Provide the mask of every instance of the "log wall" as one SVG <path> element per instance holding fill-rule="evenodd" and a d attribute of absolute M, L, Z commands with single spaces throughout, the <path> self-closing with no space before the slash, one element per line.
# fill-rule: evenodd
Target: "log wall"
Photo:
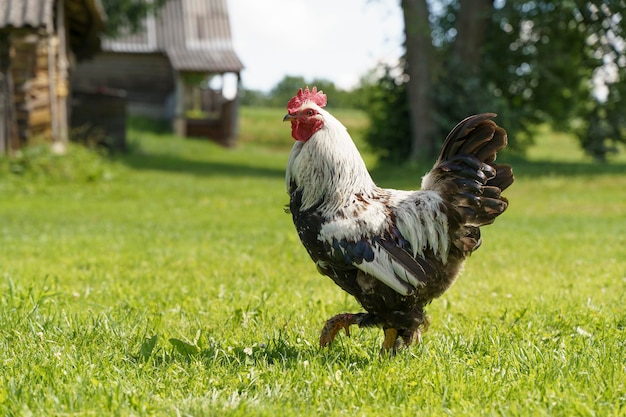
<path fill-rule="evenodd" d="M 51 66 L 55 70 L 58 59 L 58 40 L 55 36 L 51 38 L 44 33 L 17 30 L 12 32 L 8 35 L 8 46 L 9 64 L 6 71 L 11 81 L 11 91 L 8 92 L 11 98 L 13 114 L 13 122 L 18 146 L 26 144 L 31 137 L 42 136 L 49 140 L 64 139 L 55 137 L 53 127 L 54 108 L 59 106 L 58 99 L 67 95 L 67 80 L 60 79 L 56 70 L 50 72 Z M 57 120 L 57 124 L 65 121 Z"/>

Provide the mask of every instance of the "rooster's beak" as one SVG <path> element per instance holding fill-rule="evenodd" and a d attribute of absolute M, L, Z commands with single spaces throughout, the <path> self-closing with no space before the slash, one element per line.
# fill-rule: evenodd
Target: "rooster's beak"
<path fill-rule="evenodd" d="M 284 116 L 283 121 L 284 122 L 288 120 L 291 120 L 295 118 L 297 116 L 293 115 L 292 115 L 288 113 L 288 114 Z"/>

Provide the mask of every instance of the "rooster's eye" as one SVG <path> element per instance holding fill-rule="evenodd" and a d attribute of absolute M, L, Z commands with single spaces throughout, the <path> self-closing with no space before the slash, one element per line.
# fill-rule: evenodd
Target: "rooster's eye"
<path fill-rule="evenodd" d="M 308 111 L 307 109 L 306 115 L 308 116 L 312 116 L 314 115 L 314 111 L 310 109 Z"/>

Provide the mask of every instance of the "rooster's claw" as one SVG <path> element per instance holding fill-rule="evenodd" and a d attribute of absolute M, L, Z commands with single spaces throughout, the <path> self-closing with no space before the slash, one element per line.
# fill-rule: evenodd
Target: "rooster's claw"
<path fill-rule="evenodd" d="M 327 320 L 321 332 L 320 339 L 320 347 L 325 347 L 330 345 L 334 340 L 337 334 L 341 329 L 345 329 L 346 336 L 350 336 L 349 326 L 358 323 L 358 319 L 360 315 L 348 313 L 341 313 Z"/>

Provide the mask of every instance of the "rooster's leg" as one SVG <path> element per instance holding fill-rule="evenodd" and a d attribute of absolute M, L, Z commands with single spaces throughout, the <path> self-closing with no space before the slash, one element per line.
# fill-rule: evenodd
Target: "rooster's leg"
<path fill-rule="evenodd" d="M 409 346 L 414 343 L 421 343 L 422 340 L 421 335 L 420 329 L 418 329 L 412 332 L 405 332 L 401 335 L 403 342 L 404 346 L 408 347 Z"/>
<path fill-rule="evenodd" d="M 421 334 L 419 329 L 415 330 L 411 332 L 404 329 L 399 330 L 394 328 L 384 328 L 385 335 L 381 350 L 381 355 L 389 354 L 393 356 L 401 348 L 407 348 L 412 344 L 416 342 L 421 342 Z"/>
<path fill-rule="evenodd" d="M 344 329 L 347 336 L 350 336 L 349 327 L 355 324 L 359 324 L 361 320 L 365 315 L 364 313 L 359 313 L 355 314 L 349 313 L 342 313 L 344 314 L 339 314 L 327 320 L 321 332 L 320 339 L 320 347 L 324 347 L 330 345 L 333 341 L 337 333 L 342 329 Z"/>
<path fill-rule="evenodd" d="M 381 350 L 381 355 L 389 353 L 394 356 L 398 347 L 398 333 L 399 335 L 398 329 L 392 328 L 384 328 L 384 335 L 385 335 Z"/>

